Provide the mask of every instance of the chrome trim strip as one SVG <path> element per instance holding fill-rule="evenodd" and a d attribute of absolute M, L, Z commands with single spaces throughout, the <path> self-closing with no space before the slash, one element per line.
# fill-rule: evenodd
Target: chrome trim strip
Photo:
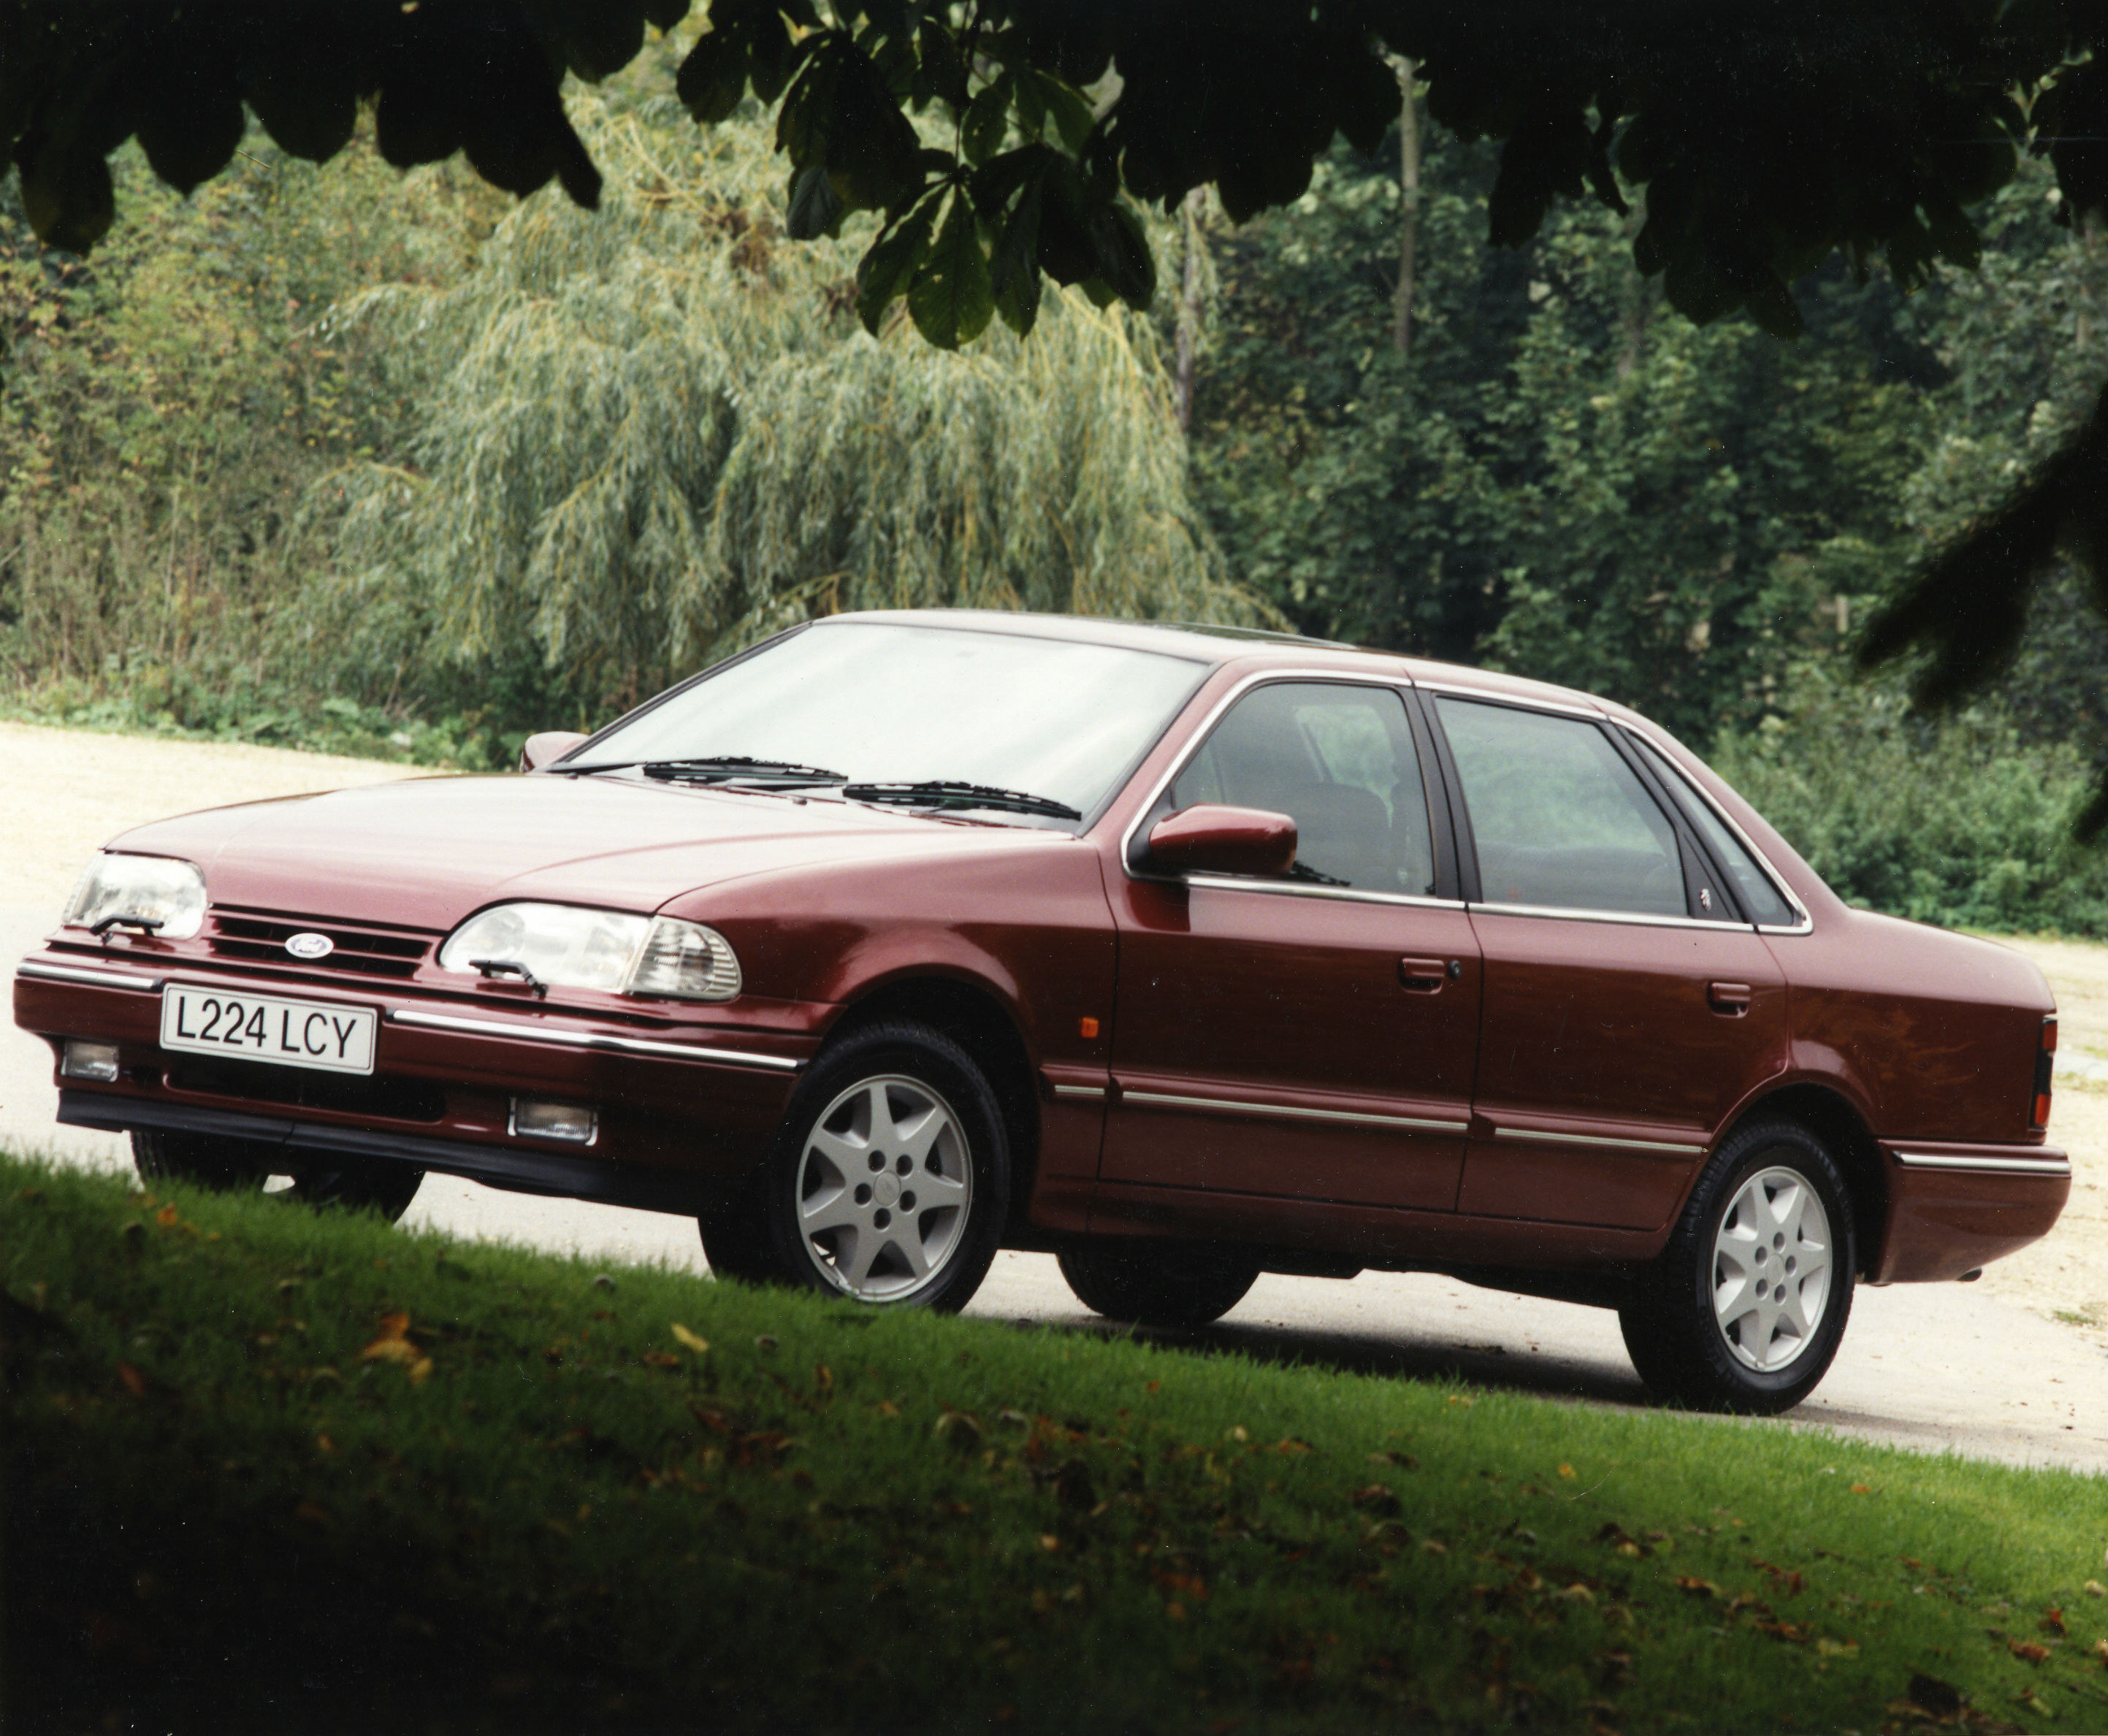
<path fill-rule="evenodd" d="M 16 977 L 157 993 L 164 985 L 165 978 L 144 976 L 133 971 L 101 969 L 95 966 L 55 964 L 38 960 L 24 960 L 16 966 Z"/>
<path fill-rule="evenodd" d="M 1467 906 L 1471 912 L 1534 918 L 1546 918 L 1740 933 L 1751 933 L 1752 924 L 1741 922 L 1725 922 L 1635 913 L 1481 902 Z"/>
<path fill-rule="evenodd" d="M 1154 1106 L 1190 1108 L 1214 1111 L 1391 1127 L 1409 1131 L 1461 1134 L 1468 1131 L 1467 1122 L 1308 1108 L 1284 1104 L 1240 1101 L 1123 1089 L 1121 1101 Z"/>
<path fill-rule="evenodd" d="M 1107 1095 L 1106 1088 L 1102 1086 L 1056 1083 L 1052 1087 L 1056 1096 L 1102 1100 Z"/>
<path fill-rule="evenodd" d="M 1652 740 L 1632 725 L 1614 719 L 1618 727 L 1642 740 L 1678 769 L 1690 788 L 1750 855 L 1777 891 L 1795 911 L 1799 920 L 1793 925 L 1756 924 L 1759 933 L 1790 935 L 1809 933 L 1813 929 L 1812 918 L 1801 900 L 1759 848 L 1690 773 L 1689 769 L 1679 765 L 1660 742 Z"/>
<path fill-rule="evenodd" d="M 477 1036 L 494 1036 L 520 1041 L 688 1061 L 750 1066 L 784 1072 L 798 1072 L 804 1064 L 785 1057 L 556 1028 L 539 1028 L 520 1023 L 425 1012 L 416 1009 L 390 1008 L 385 1016 L 390 1023 Z"/>
<path fill-rule="evenodd" d="M 1702 1154 L 1706 1149 L 1704 1145 L 1590 1136 L 1500 1127 L 1494 1131 L 1494 1139 L 1555 1143 L 1599 1148 L 1642 1150 L 1685 1156 Z"/>
<path fill-rule="evenodd" d="M 1418 681 L 1415 683 L 1421 690 L 1477 702 L 1496 704 L 1516 708 L 1540 710 L 1586 718 L 1593 722 L 1611 722 L 1609 713 L 1601 708 L 1573 702 L 1500 692 L 1485 688 L 1470 686 L 1446 679 L 1434 681 Z"/>
<path fill-rule="evenodd" d="M 1188 887 L 1335 900 L 1343 902 L 1462 911 L 1468 907 L 1461 901 L 1412 895 L 1385 893 L 1358 888 L 1331 887 L 1305 882 L 1281 881 L 1205 873 L 1191 873 L 1182 877 Z"/>
<path fill-rule="evenodd" d="M 2045 1159 L 2010 1158 L 1954 1154 L 1916 1154 L 1897 1150 L 1894 1154 L 1899 1165 L 1923 1169 L 2025 1175 L 2045 1178 L 2069 1177 L 2073 1172 L 2068 1158 Z"/>

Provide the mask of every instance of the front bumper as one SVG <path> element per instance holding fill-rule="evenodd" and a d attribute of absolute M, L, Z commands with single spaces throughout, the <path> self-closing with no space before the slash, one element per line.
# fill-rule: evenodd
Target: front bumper
<path fill-rule="evenodd" d="M 2070 1194 L 2072 1170 L 2066 1153 L 2047 1147 L 1914 1141 L 1883 1141 L 1887 1179 L 1887 1211 L 1875 1283 L 1937 1281 L 1959 1278 L 2042 1238 L 2053 1226 Z"/>
<path fill-rule="evenodd" d="M 61 1121 L 86 1127 L 217 1132 L 280 1145 L 288 1153 L 395 1158 L 501 1186 L 684 1211 L 746 1173 L 768 1149 L 803 1066 L 818 1046 L 818 1033 L 668 1018 L 621 1023 L 557 1005 L 435 996 L 397 985 L 318 986 L 309 979 L 218 974 L 133 955 L 110 961 L 53 949 L 22 960 L 15 979 L 16 1023 L 58 1046 L 70 1037 L 117 1044 L 120 1077 L 106 1086 L 62 1078 Z M 168 1052 L 160 1046 L 161 989 L 170 981 L 377 1010 L 374 1074 L 354 1077 Z M 516 1095 L 583 1103 L 598 1110 L 598 1131 L 590 1147 L 561 1146 L 512 1131 L 511 1103 Z"/>

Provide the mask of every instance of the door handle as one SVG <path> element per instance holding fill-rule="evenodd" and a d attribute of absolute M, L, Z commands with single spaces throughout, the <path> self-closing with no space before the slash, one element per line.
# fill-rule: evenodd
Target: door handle
<path fill-rule="evenodd" d="M 1399 967 L 1401 983 L 1408 991 L 1430 994 L 1439 992 L 1445 982 L 1462 978 L 1462 961 L 1426 958 L 1408 957 L 1400 959 Z"/>
<path fill-rule="evenodd" d="M 1739 1017 L 1747 1014 L 1751 1003 L 1752 990 L 1749 984 L 1723 982 L 1714 982 L 1708 984 L 1707 995 L 1709 1004 L 1716 1013 L 1732 1017 Z"/>

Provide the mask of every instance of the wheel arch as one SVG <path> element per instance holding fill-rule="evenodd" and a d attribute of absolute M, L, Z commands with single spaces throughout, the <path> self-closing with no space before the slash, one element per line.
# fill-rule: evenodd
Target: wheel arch
<path fill-rule="evenodd" d="M 1720 1136 L 1723 1140 L 1754 1121 L 1783 1118 L 1796 1122 L 1822 1140 L 1835 1157 L 1848 1185 L 1857 1238 L 1857 1275 L 1863 1278 L 1880 1270 L 1881 1247 L 1886 1228 L 1889 1189 L 1885 1167 L 1872 1131 L 1849 1098 L 1832 1086 L 1804 1080 L 1781 1086 L 1748 1104 Z"/>
<path fill-rule="evenodd" d="M 926 974 L 892 978 L 868 990 L 847 1005 L 826 1032 L 829 1041 L 881 1022 L 904 1021 L 927 1025 L 957 1042 L 984 1073 L 1002 1109 L 1012 1161 L 1012 1190 L 1004 1240 L 1007 1246 L 1026 1222 L 1037 1176 L 1040 1131 L 1039 1098 L 1032 1059 L 1020 1028 L 999 996 L 987 987 L 953 975 Z"/>

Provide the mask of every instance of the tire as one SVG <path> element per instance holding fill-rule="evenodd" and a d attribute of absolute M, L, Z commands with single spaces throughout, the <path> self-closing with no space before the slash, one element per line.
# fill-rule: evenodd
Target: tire
<path fill-rule="evenodd" d="M 714 1266 L 734 1276 L 754 1275 L 874 1305 L 957 1311 L 975 1294 L 996 1253 L 1010 1206 L 1011 1162 L 1003 1114 L 994 1090 L 966 1051 L 944 1034 L 915 1023 L 889 1022 L 863 1028 L 824 1051 L 801 1082 L 767 1159 L 745 1200 L 703 1223 L 705 1252 Z"/>
<path fill-rule="evenodd" d="M 1259 1265 L 1232 1248 L 1210 1244 L 1110 1239 L 1073 1244 L 1059 1255 L 1060 1271 L 1074 1293 L 1091 1310 L 1109 1319 L 1154 1327 L 1191 1329 L 1214 1322 L 1230 1310 L 1248 1293 L 1259 1273 Z"/>
<path fill-rule="evenodd" d="M 1746 1127 L 1729 1136 L 1707 1165 L 1660 1257 L 1637 1276 L 1619 1315 L 1625 1345 L 1642 1378 L 1659 1396 L 1697 1409 L 1770 1415 L 1791 1409 L 1811 1392 L 1831 1365 L 1849 1317 L 1856 1266 L 1856 1235 L 1849 1191 L 1837 1163 L 1819 1139 L 1796 1122 L 1772 1122 Z"/>
<path fill-rule="evenodd" d="M 267 1143 L 164 1131 L 135 1131 L 130 1135 L 136 1167 L 142 1180 L 177 1180 L 223 1192 L 260 1192 L 283 1157 L 277 1147 Z M 308 1207 L 377 1211 L 391 1223 L 405 1214 L 421 1185 L 424 1172 L 407 1164 L 340 1158 L 304 1167 L 285 1196 Z"/>

